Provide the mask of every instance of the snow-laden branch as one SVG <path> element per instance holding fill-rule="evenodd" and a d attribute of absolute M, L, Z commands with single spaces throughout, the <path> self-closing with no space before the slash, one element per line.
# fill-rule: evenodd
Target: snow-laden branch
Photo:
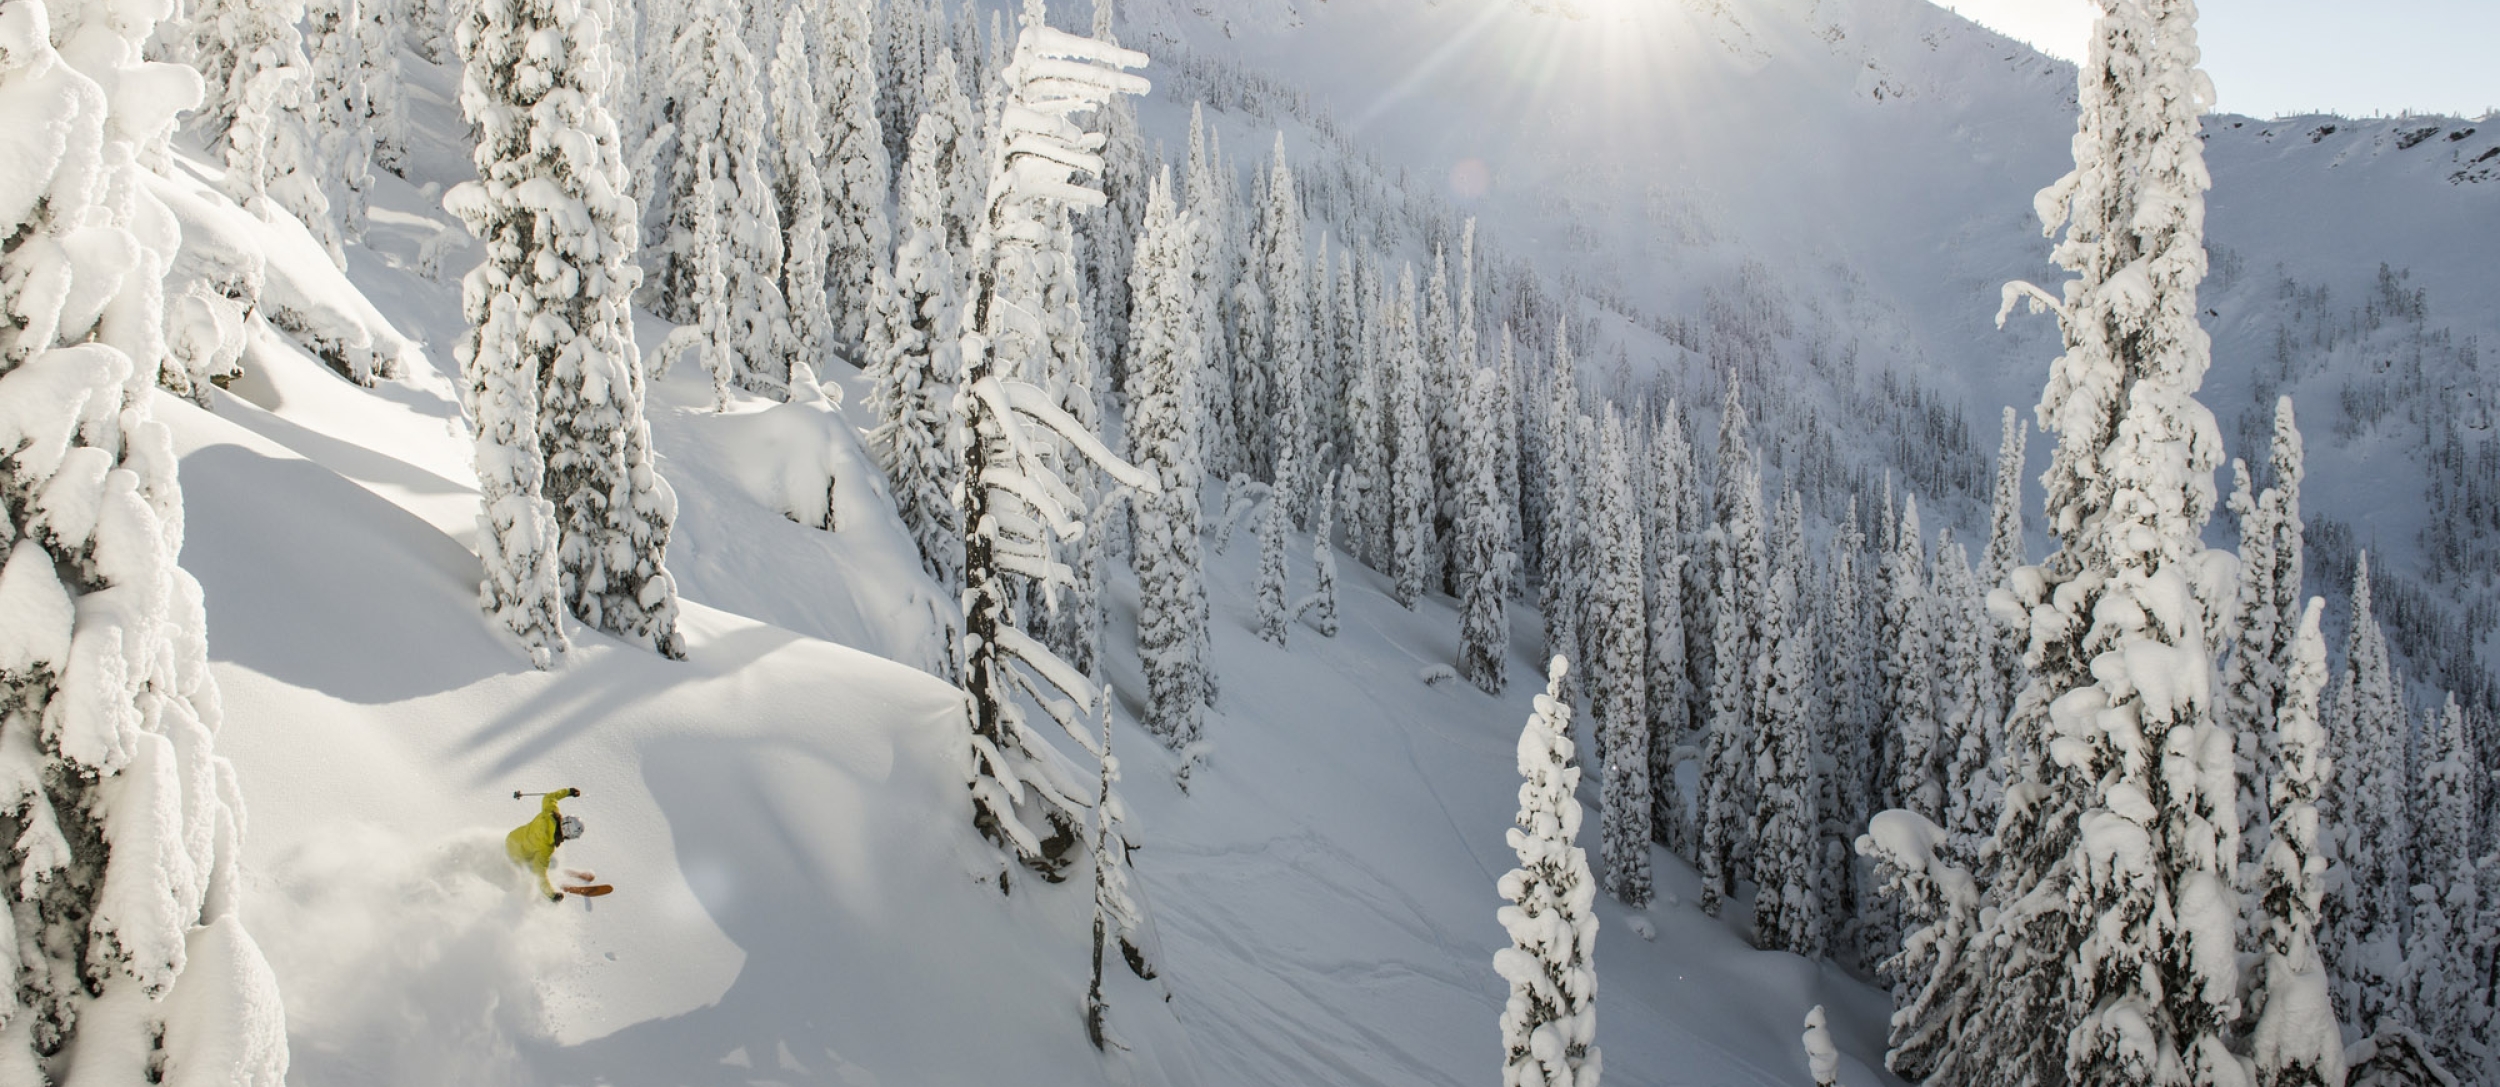
<path fill-rule="evenodd" d="M 2007 318 L 2018 304 L 2026 300 L 2030 302 L 2035 313 L 2042 312 L 2054 313 L 2063 319 L 2068 315 L 2064 302 L 2038 286 L 2026 281 L 2008 281 L 2001 289 L 2001 304 L 1995 318 L 1997 328 L 2003 328 Z"/>
<path fill-rule="evenodd" d="M 1161 483 L 1155 477 L 1113 454 L 1092 431 L 1060 408 L 1046 391 L 1027 382 L 1001 382 L 1008 403 L 1018 412 L 1047 427 L 1082 453 L 1118 483 L 1141 493 L 1161 494 Z M 994 376 L 984 381 L 997 381 Z"/>

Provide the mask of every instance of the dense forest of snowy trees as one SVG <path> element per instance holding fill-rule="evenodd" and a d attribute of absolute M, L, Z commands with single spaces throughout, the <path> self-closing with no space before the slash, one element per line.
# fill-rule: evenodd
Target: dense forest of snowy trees
<path fill-rule="evenodd" d="M 1593 312 L 1630 305 L 1583 285 L 1552 284 L 1430 197 L 1404 193 L 1289 89 L 1184 53 L 1169 59 L 1173 90 L 1243 117 L 1293 116 L 1320 136 L 1231 159 L 1195 114 L 1179 163 L 1150 152 L 1128 102 L 1148 58 L 1115 42 L 1110 0 L 1095 0 L 1089 35 L 1051 28 L 1039 0 L 988 26 L 943 0 L 801 0 L 778 17 L 721 0 L 208 1 L 140 58 L 141 28 L 97 0 L 12 0 L 0 39 L 0 97 L 81 118 L 33 184 L 13 186 L 0 414 L 11 455 L 0 541 L 0 824 L 12 830 L 6 919 L 23 946 L 0 1066 L 33 1083 L 162 1059 L 189 1036 L 146 1009 L 180 973 L 176 942 L 207 930 L 256 979 L 219 886 L 231 877 L 232 828 L 183 841 L 214 841 L 154 875 L 124 871 L 121 851 L 175 848 L 125 828 L 224 818 L 202 799 L 163 820 L 116 817 L 105 781 L 146 760 L 210 789 L 223 771 L 184 731 L 213 727 L 196 588 L 173 566 L 180 506 L 162 436 L 124 407 L 151 381 L 199 397 L 226 373 L 175 315 L 217 311 L 83 264 L 70 229 L 115 230 L 161 280 L 164 240 L 127 188 L 188 96 L 187 134 L 225 163 L 227 192 L 257 214 L 300 220 L 335 261 L 359 234 L 372 169 L 397 170 L 406 151 L 402 51 L 459 65 L 478 176 L 444 198 L 484 246 L 466 280 L 465 406 L 475 426 L 483 607 L 548 668 L 567 648 L 567 621 L 684 655 L 666 564 L 675 507 L 643 419 L 649 372 L 691 349 L 716 391 L 797 397 L 827 367 L 865 370 L 871 450 L 929 576 L 960 601 L 945 678 L 963 687 L 967 816 L 1013 865 L 1054 882 L 1090 852 L 1096 889 L 1096 969 L 1107 930 L 1142 976 L 1114 781 L 1103 619 L 1112 564 L 1137 580 L 1145 730 L 1179 754 L 1184 786 L 1217 699 L 1203 560 L 1257 518 L 1257 634 L 1302 652 L 1295 625 L 1336 636 L 1336 558 L 1369 564 L 1411 609 L 1426 593 L 1457 597 L 1461 677 L 1499 696 L 1522 658 L 1512 644 L 1509 607 L 1540 610 L 1538 658 L 1555 660 L 1519 748 L 1521 867 L 1502 879 L 1507 1083 L 1594 1084 L 1592 896 L 1653 894 L 1651 846 L 1699 871 L 1701 910 L 1748 908 L 1758 946 L 1831 959 L 1893 988 L 1891 1068 L 1919 1083 L 2405 1084 L 2443 1067 L 2458 1083 L 2500 1076 L 2500 699 L 2473 655 L 2489 615 L 2454 615 L 2426 594 L 2489 569 L 2500 536 L 2500 465 L 2441 423 L 2420 429 L 2434 467 L 2429 585 L 2375 577 L 2348 528 L 2305 518 L 2293 403 L 2262 381 L 2222 499 L 2225 430 L 2195 398 L 2206 366 L 2198 113 L 2207 100 L 2187 0 L 2112 0 L 2084 67 L 2076 167 L 2039 201 L 2054 230 L 2062 291 L 2016 285 L 2007 299 L 2055 312 L 2064 342 L 2035 418 L 2056 444 L 2044 485 L 2045 559 L 2025 554 L 2024 458 L 2030 428 L 2010 409 L 1992 472 L 1959 406 L 1890 373 L 1861 382 L 1840 351 L 1816 352 L 1856 400 L 1893 470 L 1870 470 L 1783 393 L 1765 344 L 1790 333 L 1751 267 L 1703 313 L 1654 321 L 1710 367 L 1638 386 L 1575 354 Z M 2350 325 L 2285 333 L 2285 369 L 2303 352 L 2411 326 L 2418 371 L 2455 354 L 2385 270 Z M 1599 866 L 1575 842 L 1572 720 L 1588 721 Z M 2452 419 L 2391 386 L 2348 387 L 2340 426 L 2399 408 Z M 681 328 L 655 360 L 635 348 L 631 301 Z M 95 648 L 108 612 L 159 649 Z M 120 35 L 122 50 L 55 50 L 73 28 Z M 1985 504 L 1985 540 L 1958 539 L 1946 512 Z M 62 917 L 106 917 L 114 941 L 60 935 Z M 2206 548 L 2215 512 L 2233 515 L 2237 554 Z M 68 283 L 98 275 L 113 292 L 68 306 Z M 2311 589 L 2337 589 L 2343 638 Z"/>

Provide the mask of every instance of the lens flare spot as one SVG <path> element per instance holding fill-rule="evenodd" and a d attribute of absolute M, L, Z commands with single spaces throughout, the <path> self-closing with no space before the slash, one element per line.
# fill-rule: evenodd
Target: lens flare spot
<path fill-rule="evenodd" d="M 1483 159 L 1470 157 L 1459 161 L 1452 167 L 1449 177 L 1449 188 L 1456 198 L 1463 201 L 1472 201 L 1481 198 L 1491 191 L 1492 175 L 1489 167 Z"/>

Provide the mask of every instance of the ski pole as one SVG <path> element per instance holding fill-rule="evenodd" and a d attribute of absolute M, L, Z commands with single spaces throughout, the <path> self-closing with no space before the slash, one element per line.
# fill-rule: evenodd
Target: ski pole
<path fill-rule="evenodd" d="M 560 794 L 573 797 L 578 797 L 582 795 L 581 791 L 576 788 L 563 789 L 538 792 L 525 792 L 517 790 L 512 794 L 514 799 L 521 799 L 525 797 L 555 795 Z"/>

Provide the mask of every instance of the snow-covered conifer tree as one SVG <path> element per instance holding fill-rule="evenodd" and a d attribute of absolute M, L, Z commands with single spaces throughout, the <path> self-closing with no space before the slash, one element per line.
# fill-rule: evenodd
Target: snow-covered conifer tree
<path fill-rule="evenodd" d="M 1684 624 L 1683 583 L 1686 490 L 1694 485 L 1688 471 L 1692 453 L 1683 432 L 1679 405 L 1671 400 L 1653 427 L 1649 448 L 1647 490 L 1643 508 L 1645 613 L 1647 617 L 1646 698 L 1649 724 L 1653 805 L 1652 831 L 1658 842 L 1679 853 L 1688 851 L 1681 800 L 1676 790 L 1674 749 L 1687 740 L 1691 727 Z"/>
<path fill-rule="evenodd" d="M 1851 946 L 1859 921 L 1859 882 L 1851 862 L 1856 838 L 1873 813 L 1874 719 L 1870 685 L 1874 654 L 1866 612 L 1862 567 L 1867 551 L 1854 497 L 1829 541 L 1825 566 L 1827 583 L 1822 629 L 1822 664 L 1828 712 L 1827 741 L 1832 762 L 1829 787 L 1822 794 L 1831 802 L 1823 815 L 1828 891 L 1826 898 L 1840 946 Z M 1862 953 L 1874 950 L 1860 943 L 1855 948 Z"/>
<path fill-rule="evenodd" d="M 1816 1087 L 1838 1087 L 1838 1053 L 1829 1035 L 1823 1005 L 1818 1004 L 1810 1010 L 1804 1022 L 1805 1029 L 1801 1042 L 1809 1060 L 1809 1070 Z"/>
<path fill-rule="evenodd" d="M 342 268 L 345 262 L 336 217 L 327 194 L 334 168 L 322 158 L 322 141 L 310 116 L 320 107 L 312 99 L 314 73 L 296 23 L 305 15 L 302 0 L 218 0 L 193 14 L 192 57 L 206 81 L 209 93 L 190 123 L 210 149 L 224 153 L 226 195 L 266 218 L 281 209 L 297 218 Z"/>
<path fill-rule="evenodd" d="M 366 228 L 366 192 L 372 186 L 373 130 L 365 96 L 371 65 L 364 56 L 364 21 L 358 0 L 309 0 L 305 5 L 304 42 L 309 64 L 305 115 L 311 126 L 327 201 L 345 238 L 360 239 Z"/>
<path fill-rule="evenodd" d="M 1956 1084 L 1996 1083 L 2000 1058 L 1972 1042 L 1991 1010 L 1975 976 L 1983 965 L 1975 939 L 1982 912 L 1980 890 L 1968 871 L 1940 854 L 1946 832 L 1916 812 L 1894 808 L 1874 814 L 1854 849 L 1875 863 L 1876 890 L 1906 922 L 1899 943 L 1881 963 L 1882 972 L 1897 979 L 1885 1064 L 1897 1075 L 1913 1083 Z"/>
<path fill-rule="evenodd" d="M 1225 333 L 1227 304 L 1234 290 L 1229 210 L 1208 143 L 1201 102 L 1192 105 L 1184 207 L 1198 228 L 1198 248 L 1192 262 L 1202 309 L 1197 318 L 1203 341 L 1201 387 L 1206 415 L 1201 432 L 1204 469 L 1220 479 L 1242 468 L 1236 454 L 1231 345 Z"/>
<path fill-rule="evenodd" d="M 1935 816 L 1950 834 L 1959 859 L 1975 860 L 1981 843 L 1993 835 L 2002 803 L 2003 785 L 1999 773 L 2001 707 L 1995 702 L 1989 616 L 1966 550 L 1945 531 L 1940 533 L 1931 589 L 1926 602 L 1935 679 L 1933 703 L 1937 742 L 1935 761 L 1942 774 L 1941 807 Z"/>
<path fill-rule="evenodd" d="M 1710 536 L 1715 576 L 1713 659 L 1716 663 L 1699 807 L 1701 908 L 1715 917 L 1722 898 L 1735 892 L 1749 822 L 1754 810 L 1753 754 L 1759 722 L 1754 690 L 1757 655 L 1767 641 L 1758 610 L 1764 598 L 1767 541 L 1760 480 L 1750 444 L 1748 423 L 1736 383 L 1731 379 L 1720 429 L 1718 486 L 1714 490 L 1717 519 Z"/>
<path fill-rule="evenodd" d="M 174 115 L 200 100 L 200 80 L 189 68 L 140 59 L 163 8 L 88 0 L 18 0 L 0 8 L 0 114 L 12 136 L 0 214 L 0 450 L 0 657 L 0 929 L 8 977 L 0 986 L 0 1080 L 14 1085 L 171 1082 L 279 1087 L 288 1064 L 283 1006 L 268 966 L 238 918 L 243 819 L 233 767 L 214 750 L 223 706 L 210 670 L 202 588 L 178 565 L 185 518 L 172 434 L 153 417 L 151 388 L 167 358 L 162 280 L 174 252 L 173 216 L 141 176 L 141 151 L 167 139 Z"/>
<path fill-rule="evenodd" d="M 2263 955 L 2263 974 L 2252 999 L 2255 1022 L 2251 1037 L 2256 1087 L 2337 1087 L 2345 1082 L 2342 1035 L 2337 1026 L 2318 943 L 2328 863 L 2323 847 L 2319 802 L 2328 782 L 2327 738 L 2319 723 L 2319 696 L 2328 675 L 2319 621 L 2323 601 L 2313 599 L 2304 611 L 2292 643 L 2291 668 L 2283 677 L 2284 700 L 2275 715 L 2280 772 L 2272 778 L 2272 830 L 2257 887 L 2258 945 Z"/>
<path fill-rule="evenodd" d="M 875 301 L 874 279 L 888 252 L 891 230 L 885 212 L 887 189 L 895 184 L 888 147 L 878 115 L 878 74 L 873 55 L 871 0 L 822 0 L 824 13 L 817 81 L 823 89 L 823 188 L 827 219 L 826 283 L 830 293 L 833 345 L 848 353 L 864 348 L 865 318 Z M 937 134 L 942 158 L 938 183 L 970 197 L 973 183 L 968 169 L 961 176 L 944 173 L 947 167 L 968 165 L 969 154 L 946 154 L 945 142 L 960 139 L 970 124 L 949 56 L 942 48 L 932 56 L 921 101 L 926 111 L 904 116 L 900 147 L 909 148 L 922 116 L 936 113 L 947 128 Z M 950 242 L 959 254 L 968 240 L 968 227 L 962 237 Z"/>
<path fill-rule="evenodd" d="M 1373 265 L 1367 258 L 1359 272 L 1351 249 L 1341 278 L 1341 319 L 1354 329 L 1353 341 L 1346 347 L 1346 364 L 1350 369 L 1346 407 L 1348 440 L 1347 453 L 1352 482 L 1347 497 L 1349 537 L 1358 556 L 1377 570 L 1388 570 L 1387 554 L 1389 537 L 1388 483 L 1392 458 L 1391 426 L 1386 405 L 1393 382 L 1387 378 L 1372 327 L 1379 322 L 1377 291 L 1364 289 L 1363 283 L 1371 278 Z"/>
<path fill-rule="evenodd" d="M 2481 848 L 2475 835 L 2475 779 L 2489 774 L 2473 765 L 2461 704 L 2452 692 L 2441 707 L 2428 711 L 2420 729 L 2419 769 L 2413 787 L 2410 820 L 2416 852 L 2409 869 L 2415 874 L 2403 980 L 2412 1002 L 2410 1020 L 2445 1067 L 2470 1076 L 2488 1059 L 2471 1044 L 2476 1006 L 2489 999 L 2488 978 L 2472 974 L 2473 957 L 2464 938 L 2472 932 L 2479 906 L 2475 855 Z"/>
<path fill-rule="evenodd" d="M 972 701 L 970 787 L 976 828 L 1046 877 L 1055 879 L 1076 839 L 1084 791 L 1025 722 L 1014 691 L 1028 692 L 1081 746 L 1093 743 L 1066 707 L 1092 701 L 1086 678 L 1018 627 L 1008 575 L 1031 580 L 1047 604 L 1074 576 L 1054 553 L 1055 542 L 1082 536 L 1088 515 L 1027 425 L 1046 427 L 1056 441 L 1140 492 L 1160 494 L 1156 478 L 1121 461 L 1062 408 L 1055 392 L 1026 380 L 1047 375 L 1036 358 L 1051 347 L 1049 295 L 1053 280 L 1073 278 L 1052 238 L 1070 206 L 1097 206 L 1103 197 L 1077 180 L 1100 169 L 1093 141 L 1072 119 L 1119 94 L 1143 93 L 1147 83 L 1118 69 L 1144 66 L 1144 55 L 1054 30 L 1043 22 L 1039 0 L 1027 0 L 1013 60 L 1002 74 L 1001 131 L 991 150 L 987 208 L 973 242 L 974 291 L 961 342 L 963 374 L 953 404 L 954 446 L 966 452 L 957 505 L 965 532 L 964 686 Z"/>
<path fill-rule="evenodd" d="M 2234 463 L 2237 486 L 2230 504 L 2239 521 L 2240 551 L 2236 638 L 2222 673 L 2222 708 L 2238 739 L 2243 870 L 2253 873 L 2265 851 L 2265 828 L 2270 824 L 2266 799 L 2277 759 L 2272 749 L 2275 707 L 2283 701 L 2303 579 L 2303 532 L 2298 511 L 2303 452 L 2288 396 L 2277 403 L 2268 486 L 2259 491 L 2244 465 Z"/>
<path fill-rule="evenodd" d="M 1149 188 L 1144 229 L 1135 246 L 1130 285 L 1131 362 L 1128 369 L 1127 438 L 1136 465 L 1157 478 L 1161 491 L 1136 499 L 1132 559 L 1139 581 L 1139 652 L 1148 686 L 1145 726 L 1172 748 L 1183 749 L 1200 739 L 1207 661 L 1206 602 L 1201 573 L 1199 397 L 1200 345 L 1193 260 L 1198 230 L 1175 206 L 1168 167 Z"/>
<path fill-rule="evenodd" d="M 1280 647 L 1285 646 L 1287 641 L 1289 574 L 1287 564 L 1287 517 L 1281 492 L 1271 489 L 1267 508 L 1261 515 L 1259 530 L 1260 552 L 1260 569 L 1257 590 L 1257 626 L 1260 637 Z"/>
<path fill-rule="evenodd" d="M 246 91 L 265 71 L 295 68 L 299 77 L 308 63 L 298 25 L 304 14 L 304 0 L 205 0 L 190 10 L 185 58 L 196 69 L 204 82 L 204 95 L 185 122 L 211 150 L 220 149 L 245 106 Z"/>
<path fill-rule="evenodd" d="M 949 589 L 959 586 L 962 540 L 952 495 L 958 464 L 946 436 L 947 407 L 957 372 L 958 301 L 955 291 L 958 280 L 946 234 L 944 198 L 947 182 L 940 173 L 942 117 L 926 113 L 915 128 L 901 188 L 900 207 L 905 229 L 895 253 L 893 274 L 874 277 L 879 288 L 868 331 L 869 408 L 879 422 L 868 438 L 870 450 L 888 478 L 899 516 L 917 544 L 925 568 Z"/>
<path fill-rule="evenodd" d="M 670 49 L 666 110 L 678 149 L 667 200 L 669 225 L 659 255 L 661 266 L 656 285 L 662 314 L 681 323 L 696 323 L 706 302 L 725 306 L 726 320 L 718 332 L 729 346 L 728 375 L 732 382 L 762 395 L 781 395 L 797 348 L 779 281 L 783 270 L 782 232 L 766 168 L 769 158 L 765 138 L 769 119 L 754 59 L 725 0 L 693 0 Z M 717 299 L 703 282 L 706 251 L 715 252 L 728 287 Z"/>
<path fill-rule="evenodd" d="M 1651 895 L 1651 826 L 1650 737 L 1645 708 L 1645 624 L 1642 614 L 1642 524 L 1634 497 L 1629 439 L 1622 421 L 1610 401 L 1603 426 L 1591 513 L 1593 531 L 1598 538 L 1587 619 L 1597 661 L 1603 665 L 1590 683 L 1590 697 L 1603 733 L 1603 841 L 1607 889 L 1629 908 L 1646 907 Z"/>
<path fill-rule="evenodd" d="M 1419 327 L 1427 387 L 1459 393 L 1431 397 L 1426 406 L 1428 432 L 1432 448 L 1433 491 L 1430 499 L 1434 549 L 1430 559 L 1431 581 L 1445 591 L 1455 590 L 1455 561 L 1450 544 L 1455 541 L 1456 497 L 1462 486 L 1465 452 L 1459 448 L 1464 390 L 1475 365 L 1472 360 L 1461 363 L 1456 356 L 1456 322 L 1445 253 L 1436 244 Z"/>
<path fill-rule="evenodd" d="M 1105 166 L 1101 184 L 1107 201 L 1102 211 L 1082 216 L 1080 253 L 1090 310 L 1086 318 L 1094 355 L 1105 363 L 1111 387 L 1120 387 L 1126 379 L 1129 309 L 1128 282 L 1135 240 L 1142 228 L 1150 165 L 1133 103 L 1118 98 L 1098 112 L 1096 130 L 1105 138 L 1101 153 Z M 1095 0 L 1091 34 L 1098 40 L 1116 45 L 1114 0 Z"/>
<path fill-rule="evenodd" d="M 2025 546 L 2022 508 L 2022 477 L 2029 431 L 2012 406 L 2003 410 L 2002 434 L 1991 504 L 1990 530 L 1978 575 L 1983 604 L 1986 594 L 2005 587 L 2014 570 L 2025 563 Z M 1993 703 L 2000 711 L 2011 706 L 2024 681 L 2022 632 L 1993 618 L 1982 610 L 1982 632 L 1989 647 Z"/>
<path fill-rule="evenodd" d="M 1264 282 L 1270 328 L 1266 338 L 1270 356 L 1274 482 L 1295 524 L 1308 525 L 1312 488 L 1304 478 L 1320 472 L 1310 401 L 1319 386 L 1311 341 L 1311 308 L 1306 276 L 1303 214 L 1293 173 L 1285 161 L 1283 135 L 1278 133 L 1261 233 Z M 1449 399 L 1463 399 L 1464 385 L 1445 385 Z"/>
<path fill-rule="evenodd" d="M 1321 479 L 1319 487 L 1319 512 L 1311 528 L 1311 596 L 1294 605 L 1294 613 L 1311 616 L 1311 629 L 1317 630 L 1322 638 L 1337 637 L 1337 543 L 1335 538 L 1337 515 L 1337 480 L 1334 475 Z"/>
<path fill-rule="evenodd" d="M 918 116 L 929 107 L 922 99 L 927 69 L 933 60 L 931 45 L 932 28 L 926 25 L 930 13 L 923 0 L 888 0 L 875 10 L 872 70 L 883 82 L 874 100 L 880 134 L 888 162 L 902 156 Z"/>
<path fill-rule="evenodd" d="M 1909 808 L 1936 822 L 1943 815 L 1944 761 L 1943 739 L 1937 717 L 1935 686 L 1938 680 L 1937 625 L 1926 581 L 1926 545 L 1922 534 L 1915 495 L 1905 498 L 1893 549 L 1882 557 L 1887 595 L 1879 615 L 1878 641 L 1881 700 L 1890 714 L 1884 722 L 1882 760 L 1885 771 L 1882 799 L 1885 806 Z"/>
<path fill-rule="evenodd" d="M 1964 1035 L 2001 1070 L 1999 1083 L 2229 1083 L 2245 1075 L 2226 1043 L 2239 995 L 2232 886 L 2237 830 L 2230 735 L 2213 721 L 2207 618 L 2215 612 L 2201 533 L 2214 502 L 2211 473 L 2221 457 L 2218 429 L 2195 395 L 2210 360 L 2195 293 L 2207 263 L 2201 232 L 2206 176 L 2197 126 L 2212 89 L 2199 71 L 2191 0 L 2105 0 L 2080 74 L 2075 169 L 2034 199 L 2048 230 L 2066 229 L 2052 256 L 2074 275 L 2058 298 L 2024 284 L 2007 288 L 2008 302 L 2027 297 L 2056 309 L 2065 351 L 2053 364 L 2037 415 L 2058 440 L 2045 479 L 2045 520 L 2058 546 L 2045 563 L 2014 577 L 2015 596 L 2029 615 L 2031 680 L 2011 719 L 2019 760 L 1997 842 L 1996 907 L 1977 943 L 1988 957 L 1986 1025 Z"/>
<path fill-rule="evenodd" d="M 2334 856 L 2344 875 L 2326 906 L 2324 953 L 2334 987 L 2338 1018 L 2366 1036 L 2377 1029 L 2382 1017 L 2402 1010 L 2402 924 L 2412 880 L 2406 857 L 2412 836 L 2406 797 L 2406 713 L 2388 655 L 2387 641 L 2373 614 L 2368 554 L 2358 556 L 2350 614 L 2351 629 L 2326 722 L 2336 779 L 2328 793 L 2327 817 L 2337 834 Z"/>
<path fill-rule="evenodd" d="M 479 180 L 455 188 L 445 202 L 486 245 L 487 258 L 464 282 L 464 306 L 473 330 L 458 351 L 479 425 L 478 470 L 485 490 L 479 547 L 488 561 L 483 599 L 538 656 L 562 649 L 564 637 L 541 597 L 551 579 L 563 605 L 587 624 L 672 657 L 682 657 L 674 582 L 663 565 L 677 500 L 652 463 L 639 360 L 628 302 L 641 274 L 634 261 L 638 214 L 628 193 L 618 131 L 602 100 L 610 59 L 596 12 L 547 0 L 506 0 L 472 8 L 455 31 L 463 62 L 462 107 L 480 135 L 474 158 Z"/>
<path fill-rule="evenodd" d="M 1510 627 L 1504 610 L 1510 572 L 1515 558 L 1507 549 L 1509 505 L 1500 492 L 1495 443 L 1480 438 L 1467 446 L 1467 467 L 1460 499 L 1462 518 L 1458 523 L 1462 628 L 1459 666 L 1463 677 L 1488 694 L 1499 696 L 1506 687 Z M 1508 411 L 1500 396 L 1500 376 L 1492 369 L 1478 369 L 1465 389 L 1469 433 L 1481 435 Z"/>
<path fill-rule="evenodd" d="M 1418 336 L 1415 274 L 1411 263 L 1402 273 L 1389 324 L 1384 366 L 1391 378 L 1389 409 L 1395 445 L 1389 480 L 1394 596 L 1402 606 L 1412 609 L 1425 591 L 1431 571 L 1431 466 L 1423 358 Z"/>
<path fill-rule="evenodd" d="M 1598 921 L 1593 909 L 1595 889 L 1583 849 L 1576 844 L 1582 813 L 1575 795 L 1579 777 L 1569 733 L 1571 708 L 1563 693 L 1567 663 L 1558 655 L 1548 669 L 1549 685 L 1539 697 L 1518 745 L 1518 765 L 1523 778 L 1516 826 L 1505 833 L 1521 865 L 1502 876 L 1497 889 L 1508 902 L 1497 914 L 1512 944 L 1496 952 L 1494 966 L 1511 987 L 1501 1020 L 1505 1058 L 1502 1087 L 1596 1087 L 1603 1064 L 1594 1039 L 1594 1000 L 1598 986 L 1593 963 Z"/>
<path fill-rule="evenodd" d="M 829 263 L 829 216 L 821 156 L 826 143 L 815 95 L 816 65 L 804 10 L 795 6 L 787 10 L 770 70 L 776 157 L 772 183 L 782 238 L 783 262 L 778 283 L 786 301 L 796 360 L 823 371 L 834 347 L 836 314 L 826 280 Z M 832 0 L 837 6 L 849 0 Z"/>
<path fill-rule="evenodd" d="M 1563 656 L 1576 651 L 1578 639 L 1577 610 L 1581 572 L 1574 568 L 1571 543 L 1581 511 L 1577 482 L 1578 457 L 1571 430 L 1580 410 L 1567 321 L 1557 326 L 1543 433 L 1544 526 L 1539 550 L 1543 559 L 1539 599 L 1548 656 Z M 1571 687 L 1564 686 L 1565 698 L 1570 697 Z"/>
<path fill-rule="evenodd" d="M 1822 854 L 1817 734 L 1824 720 L 1817 689 L 1813 615 L 1803 591 L 1810 573 L 1806 557 L 1801 498 L 1792 489 L 1783 503 L 1780 537 L 1760 611 L 1765 635 L 1759 680 L 1761 732 L 1754 740 L 1753 758 L 1758 779 L 1750 833 L 1757 890 L 1753 911 L 1756 946 L 1787 950 L 1812 959 L 1824 956 L 1827 945 L 1826 905 L 1819 895 Z"/>
<path fill-rule="evenodd" d="M 399 52 L 407 39 L 403 29 L 407 17 L 400 5 L 379 0 L 363 0 L 357 6 L 356 57 L 362 66 L 357 70 L 357 94 L 365 108 L 365 130 L 372 138 L 373 164 L 396 174 L 406 172 L 408 156 L 408 92 L 400 79 Z"/>

